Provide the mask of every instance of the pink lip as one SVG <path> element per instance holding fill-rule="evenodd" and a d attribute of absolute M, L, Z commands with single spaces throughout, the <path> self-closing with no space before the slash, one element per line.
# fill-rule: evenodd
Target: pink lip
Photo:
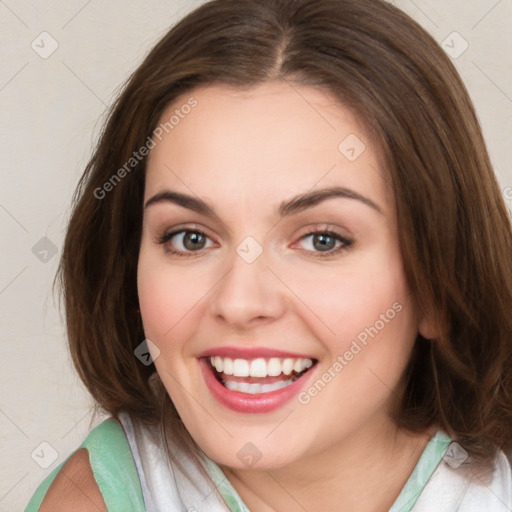
<path fill-rule="evenodd" d="M 223 347 L 211 348 L 201 353 L 197 356 L 198 358 L 214 356 L 247 359 L 249 360 L 257 358 L 269 358 L 273 357 L 284 358 L 288 358 L 315 359 L 308 355 L 301 354 L 262 347 L 233 347 L 225 346 Z"/>
<path fill-rule="evenodd" d="M 273 411 L 280 407 L 297 395 L 310 379 L 314 371 L 316 365 L 298 379 L 291 384 L 283 388 L 271 392 L 258 394 L 249 394 L 231 390 L 223 386 L 214 375 L 214 370 L 204 356 L 198 360 L 202 373 L 208 388 L 215 399 L 222 405 L 233 411 L 241 413 L 264 413 Z M 258 355 L 263 358 L 262 351 L 258 351 Z M 275 350 L 271 356 L 278 357 L 283 357 L 275 355 Z M 305 357 L 303 356 L 292 356 L 295 357 Z M 250 358 L 246 354 L 245 358 Z"/>

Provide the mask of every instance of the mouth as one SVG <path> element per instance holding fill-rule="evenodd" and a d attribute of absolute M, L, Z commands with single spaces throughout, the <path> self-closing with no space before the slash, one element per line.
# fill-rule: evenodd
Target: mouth
<path fill-rule="evenodd" d="M 306 383 L 313 372 L 318 361 L 312 358 L 298 357 L 255 357 L 250 359 L 225 357 L 218 355 L 210 355 L 199 359 L 203 375 L 212 395 L 223 405 L 237 412 L 253 413 L 258 412 L 268 412 L 276 409 L 295 396 Z"/>
<path fill-rule="evenodd" d="M 312 367 L 316 361 L 308 358 L 295 359 L 289 358 L 258 358 L 251 360 L 216 357 L 209 357 L 208 361 L 217 380 L 225 387 L 233 391 L 251 394 L 257 394 L 268 393 L 286 387 L 296 381 Z"/>

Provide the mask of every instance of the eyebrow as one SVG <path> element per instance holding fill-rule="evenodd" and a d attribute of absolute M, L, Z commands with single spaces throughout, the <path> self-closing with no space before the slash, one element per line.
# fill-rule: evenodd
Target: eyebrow
<path fill-rule="evenodd" d="M 333 198 L 342 198 L 356 200 L 368 206 L 383 215 L 382 209 L 372 200 L 348 188 L 335 186 L 304 193 L 293 197 L 281 203 L 275 212 L 276 215 L 281 218 L 295 214 L 317 205 L 326 200 Z M 191 210 L 199 214 L 211 217 L 218 217 L 213 208 L 204 201 L 196 197 L 166 189 L 152 196 L 145 204 L 145 209 L 152 205 L 160 203 L 170 202 Z"/>

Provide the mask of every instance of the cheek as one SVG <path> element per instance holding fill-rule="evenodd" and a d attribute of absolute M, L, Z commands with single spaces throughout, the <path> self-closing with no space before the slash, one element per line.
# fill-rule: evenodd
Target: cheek
<path fill-rule="evenodd" d="M 378 330 L 394 338 L 403 339 L 399 332 L 408 338 L 412 328 L 411 323 L 413 314 L 408 290 L 401 262 L 392 251 L 383 251 L 352 259 L 345 265 L 330 269 L 320 268 L 313 272 L 290 274 L 286 277 L 294 291 L 304 304 L 304 314 L 313 319 L 312 324 L 316 336 L 326 342 L 331 352 L 343 353 L 346 345 L 359 335 L 364 340 L 366 329 L 376 325 Z"/>
<path fill-rule="evenodd" d="M 370 272 L 359 278 L 345 281 L 345 294 L 338 301 L 342 314 L 333 319 L 337 330 L 350 333 L 351 338 L 358 337 L 364 341 L 364 333 L 368 334 L 369 329 L 375 335 L 375 328 L 380 332 L 400 331 L 403 326 L 408 330 L 410 312 L 409 301 L 406 287 L 401 273 L 394 273 L 389 267 L 385 272 Z M 330 314 L 336 316 L 336 311 L 331 309 Z"/>
<path fill-rule="evenodd" d="M 140 309 L 146 335 L 149 339 L 161 340 L 177 321 L 180 310 L 184 305 L 184 301 L 178 299 L 180 283 L 176 281 L 177 275 L 168 273 L 163 265 L 148 251 L 142 249 L 140 254 L 137 275 L 137 286 L 139 298 Z"/>
<path fill-rule="evenodd" d="M 347 426 L 347 414 L 354 424 L 362 423 L 378 410 L 386 406 L 408 362 L 417 332 L 415 311 L 400 263 L 380 265 L 374 260 L 374 266 L 364 264 L 368 271 L 359 271 L 334 273 L 323 281 L 310 282 L 309 298 L 316 303 L 308 302 L 308 306 L 318 314 L 323 322 L 315 322 L 315 334 L 322 342 L 327 354 L 318 373 L 318 380 L 311 383 L 302 399 L 311 401 L 312 406 L 326 415 L 331 414 L 334 409 L 340 412 L 329 428 L 333 436 Z M 323 291 L 314 288 L 324 283 Z"/>
<path fill-rule="evenodd" d="M 338 382 L 344 385 L 352 398 L 359 396 L 373 397 L 377 400 L 386 401 L 390 389 L 395 387 L 409 359 L 416 337 L 417 329 L 416 314 L 399 259 L 394 265 L 376 266 L 374 270 L 344 281 L 345 287 L 337 302 L 338 307 L 329 309 L 330 321 L 336 334 L 330 347 L 332 361 L 342 355 L 342 362 L 344 378 Z M 331 304 L 335 297 L 331 297 Z"/>
<path fill-rule="evenodd" d="M 141 315 L 146 336 L 150 339 L 162 342 L 168 339 L 178 339 L 185 338 L 194 325 L 198 326 L 198 319 L 201 315 L 208 292 L 211 287 L 206 270 L 191 266 L 170 266 L 162 256 L 146 250 L 142 247 L 140 254 L 137 275 L 137 285 Z"/>

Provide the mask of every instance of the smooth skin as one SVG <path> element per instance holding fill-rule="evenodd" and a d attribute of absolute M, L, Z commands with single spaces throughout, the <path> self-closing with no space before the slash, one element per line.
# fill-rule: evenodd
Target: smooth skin
<path fill-rule="evenodd" d="M 96 481 L 90 464 L 88 452 L 84 447 L 76 451 L 69 459 L 59 472 L 47 492 L 38 512 L 87 512 L 91 511 L 100 512 L 107 512 L 107 508 L 98 485 Z"/>
<path fill-rule="evenodd" d="M 172 201 L 158 201 L 145 207 L 138 270 L 138 290 L 145 335 L 159 348 L 155 366 L 188 431 L 206 454 L 218 463 L 250 509 L 257 512 L 306 510 L 378 512 L 388 509 L 399 494 L 435 429 L 416 435 L 397 430 L 388 413 L 398 383 L 408 361 L 418 332 L 429 339 L 434 331 L 427 318 L 422 318 L 407 285 L 399 245 L 394 197 L 377 148 L 351 111 L 320 89 L 276 80 L 244 92 L 221 85 L 199 88 L 180 97 L 162 116 L 162 121 L 193 96 L 198 105 L 157 143 L 148 157 L 144 203 L 164 191 L 174 191 L 205 201 L 215 214 L 199 213 Z M 227 409 L 213 398 L 199 369 L 198 354 L 213 347 L 235 346 L 275 348 L 308 355 L 318 361 L 309 378 L 309 385 L 321 378 L 350 347 L 353 340 L 397 302 L 402 310 L 306 405 L 294 399 L 272 413 L 244 414 Z M 280 203 L 298 195 L 334 186 L 349 189 L 354 197 L 333 197 L 282 218 L 277 213 Z M 349 135 L 355 135 L 367 148 L 352 162 L 338 147 Z M 264 252 L 250 264 L 235 250 L 250 235 Z M 246 442 L 256 446 L 262 457 L 249 469 L 237 454 Z M 180 232 L 160 244 L 159 238 L 174 231 Z M 325 238 L 325 231 L 336 232 L 335 238 Z"/>

